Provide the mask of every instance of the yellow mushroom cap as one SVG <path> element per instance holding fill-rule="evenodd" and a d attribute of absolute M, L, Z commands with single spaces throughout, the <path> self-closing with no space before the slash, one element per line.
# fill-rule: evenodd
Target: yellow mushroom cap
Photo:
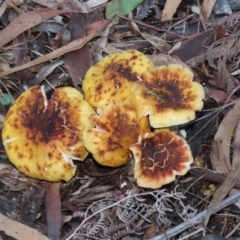
<path fill-rule="evenodd" d="M 112 54 L 106 57 L 101 61 L 92 67 L 88 70 L 84 79 L 82 87 L 85 95 L 85 99 L 94 107 L 96 108 L 100 107 L 105 104 L 116 100 L 121 101 L 126 101 L 130 102 L 130 87 L 132 82 L 138 81 L 138 75 L 153 68 L 153 65 L 149 58 L 140 52 L 135 50 L 130 50 L 120 53 L 116 54 Z"/>
<path fill-rule="evenodd" d="M 80 92 L 73 88 L 69 87 L 57 88 L 48 102 L 43 87 L 35 86 L 22 93 L 9 110 L 7 115 L 3 124 L 2 137 L 6 152 L 10 161 L 22 172 L 31 177 L 43 180 L 52 181 L 58 181 L 62 180 L 69 181 L 74 175 L 77 167 L 73 164 L 72 159 L 84 160 L 88 153 L 83 144 L 82 137 L 82 131 L 84 127 L 92 127 L 89 117 L 95 112 L 92 108 L 83 98 Z"/>
<path fill-rule="evenodd" d="M 151 70 L 140 75 L 140 81 L 132 85 L 131 92 L 132 90 L 131 99 L 132 103 L 136 108 L 139 117 L 141 117 L 149 115 L 150 125 L 155 128 L 159 128 L 172 126 L 186 123 L 194 119 L 196 110 L 201 110 L 203 106 L 204 90 L 201 84 L 192 81 L 193 79 L 193 73 L 187 68 L 179 64 L 171 64 L 167 66 L 162 66 Z"/>
<path fill-rule="evenodd" d="M 189 147 L 185 140 L 181 137 L 172 132 L 168 129 L 159 129 L 149 133 L 145 133 L 144 135 L 140 135 L 137 143 L 131 146 L 130 149 L 133 153 L 135 161 L 134 172 L 134 178 L 137 179 L 137 184 L 142 187 L 156 189 L 175 180 L 175 175 L 185 175 L 190 168 L 190 164 L 194 161 Z"/>
<path fill-rule="evenodd" d="M 127 103 L 116 102 L 112 102 L 104 105 L 100 108 L 96 109 L 98 114 L 90 116 L 90 119 L 96 127 L 94 128 L 85 129 L 83 132 L 83 137 L 84 143 L 88 151 L 92 153 L 95 160 L 102 165 L 114 167 L 120 166 L 125 164 L 128 160 L 130 152 L 129 148 L 133 143 L 137 141 L 139 133 L 148 130 L 149 132 L 149 125 L 147 121 L 141 119 L 141 123 L 139 124 L 136 112 L 134 107 Z"/>

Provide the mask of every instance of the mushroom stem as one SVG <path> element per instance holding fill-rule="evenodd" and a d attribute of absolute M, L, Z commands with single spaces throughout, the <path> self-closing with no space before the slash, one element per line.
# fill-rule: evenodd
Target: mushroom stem
<path fill-rule="evenodd" d="M 45 201 L 46 216 L 47 224 L 47 236 L 52 240 L 58 240 L 60 236 L 60 232 L 62 223 L 61 204 L 60 191 L 60 182 L 56 182 L 58 183 L 50 183 L 47 188 L 46 192 Z"/>

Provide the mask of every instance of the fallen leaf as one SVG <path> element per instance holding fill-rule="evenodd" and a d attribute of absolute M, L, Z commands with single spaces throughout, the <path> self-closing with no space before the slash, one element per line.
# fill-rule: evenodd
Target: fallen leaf
<path fill-rule="evenodd" d="M 175 64 L 179 64 L 185 67 L 190 68 L 185 64 L 177 57 L 164 54 L 156 54 L 154 55 L 147 55 L 153 63 L 155 67 L 158 67 L 164 65 Z"/>
<path fill-rule="evenodd" d="M 56 0 L 52 1 L 48 0 L 33 0 L 33 2 L 37 3 L 43 6 L 50 8 L 61 9 L 68 12 L 72 12 L 87 13 L 89 12 L 89 10 L 86 4 L 87 3 L 81 3 L 80 1 L 76 0 L 67 1 L 65 0 Z"/>
<path fill-rule="evenodd" d="M 92 39 L 98 35 L 104 30 L 102 28 L 94 33 L 91 34 L 83 38 L 79 39 L 76 40 L 60 48 L 55 50 L 52 52 L 42 56 L 26 64 L 24 64 L 20 66 L 15 67 L 9 70 L 4 72 L 0 72 L 0 77 L 3 77 L 21 70 L 28 68 L 47 61 L 51 60 L 63 55 L 68 52 L 76 50 L 82 47 L 83 46 Z"/>
<path fill-rule="evenodd" d="M 94 8 L 107 2 L 109 0 L 92 0 L 81 2 L 77 0 L 65 1 L 67 0 L 56 0 L 52 1 L 48 0 L 33 0 L 33 2 L 37 3 L 40 5 L 50 8 L 56 8 L 69 11 L 69 12 L 82 13 L 87 13 L 91 11 Z"/>
<path fill-rule="evenodd" d="M 35 76 L 32 82 L 33 84 L 31 85 L 37 85 L 41 83 L 47 76 L 53 72 L 55 68 L 56 68 L 64 63 L 64 60 L 61 59 L 61 60 L 56 61 L 49 64 L 40 69 L 39 71 Z"/>
<path fill-rule="evenodd" d="M 13 63 L 17 66 L 21 65 L 30 61 L 29 50 L 27 44 L 26 38 L 24 33 L 20 33 L 14 40 L 13 38 L 13 42 L 12 42 L 14 46 L 18 46 L 13 48 L 13 54 L 14 58 Z M 31 77 L 32 75 L 31 71 L 29 69 L 25 69 L 21 71 L 20 71 L 16 74 L 19 80 L 21 81 L 25 81 Z M 9 16 L 9 20 L 12 22 L 16 18 L 18 17 L 14 13 Z"/>
<path fill-rule="evenodd" d="M 213 35 L 213 30 L 211 29 L 205 31 L 191 37 L 187 40 L 183 42 L 182 43 L 180 47 L 171 53 L 171 55 L 176 56 L 178 56 L 182 61 L 186 61 L 194 57 L 206 52 L 206 49 L 203 47 L 209 44 L 207 43 L 212 40 L 211 39 Z"/>
<path fill-rule="evenodd" d="M 230 149 L 232 134 L 234 129 L 238 122 L 240 118 L 240 102 L 237 102 L 235 105 L 227 114 L 223 119 L 214 138 L 212 145 L 210 156 L 212 165 L 213 165 L 213 169 L 220 172 L 225 173 L 229 172 L 232 168 L 230 158 Z"/>
<path fill-rule="evenodd" d="M 216 0 L 204 0 L 202 6 L 202 13 L 205 20 L 206 18 L 206 21 L 209 17 L 215 4 Z"/>
<path fill-rule="evenodd" d="M 47 19 L 57 15 L 65 13 L 67 11 L 59 10 L 49 9 L 45 9 L 43 10 L 31 11 L 23 14 L 16 18 L 6 27 L 0 32 L 0 48 L 2 47 L 14 39 L 20 34 L 33 27 L 43 22 Z"/>
<path fill-rule="evenodd" d="M 224 84 L 225 82 L 227 93 L 230 94 L 235 87 L 236 87 L 233 80 L 234 77 L 232 76 L 231 75 L 228 70 L 226 66 L 222 60 L 223 59 L 219 59 L 218 62 L 218 73 L 223 80 Z"/>
<path fill-rule="evenodd" d="M 238 56 L 238 55 L 240 51 L 239 46 L 240 42 L 239 33 L 236 34 L 234 34 L 227 37 L 225 36 L 222 37 L 217 39 L 217 41 L 213 42 L 209 47 L 207 51 L 207 57 L 209 65 L 213 68 L 217 70 L 218 70 L 218 68 L 215 63 L 218 62 L 214 60 L 221 58 L 225 64 L 228 60 L 229 59 L 233 59 Z"/>
<path fill-rule="evenodd" d="M 237 134 L 235 134 L 235 138 L 234 141 L 237 146 L 234 150 L 233 155 L 234 166 L 233 170 L 229 172 L 225 180 L 218 190 L 216 192 L 213 199 L 212 200 L 207 209 L 204 222 L 205 228 L 212 213 L 214 213 L 216 209 L 222 201 L 227 195 L 230 191 L 235 185 L 238 182 L 240 174 L 240 158 L 238 146 L 240 146 L 240 134 Z M 239 133 L 240 131 L 240 115 L 238 118 L 237 131 L 237 133 Z M 239 112 L 240 109 L 236 109 L 234 110 Z"/>
<path fill-rule="evenodd" d="M 0 17 L 3 15 L 7 7 L 8 3 L 8 1 L 7 0 L 3 2 L 0 7 Z"/>
<path fill-rule="evenodd" d="M 17 240 L 27 239 L 36 240 L 51 240 L 39 232 L 38 231 L 27 226 L 21 223 L 14 221 L 0 213 L 0 231 L 4 231 L 6 235 L 12 237 Z"/>
<path fill-rule="evenodd" d="M 82 47 L 74 51 L 69 52 L 64 55 L 65 65 L 68 70 L 69 73 L 75 88 L 79 88 L 79 86 L 82 82 L 83 77 L 92 64 L 92 58 L 87 44 L 86 44 Z M 85 33 L 84 28 L 87 23 L 87 21 L 82 15 L 76 14 L 72 14 L 71 17 L 70 39 L 70 41 L 72 41 L 81 38 L 85 36 Z"/>
<path fill-rule="evenodd" d="M 205 88 L 205 91 L 208 96 L 212 98 L 218 103 L 222 103 L 226 101 L 229 95 L 224 91 L 220 90 Z M 234 101 L 238 99 L 238 97 L 234 95 L 229 99 L 232 101 Z"/>
<path fill-rule="evenodd" d="M 84 29 L 86 34 L 87 35 L 88 35 L 94 32 L 98 29 L 99 29 L 103 28 L 111 22 L 108 20 L 101 20 L 103 21 L 99 21 L 86 25 Z"/>
<path fill-rule="evenodd" d="M 159 37 L 144 33 L 141 33 L 141 36 L 144 38 L 149 42 L 155 47 L 162 52 L 166 52 L 167 51 L 171 49 L 169 48 L 171 48 L 169 44 L 167 44 L 167 42 L 160 38 Z"/>
<path fill-rule="evenodd" d="M 164 7 L 162 15 L 161 21 L 164 21 L 172 19 L 173 16 L 182 0 L 177 0 L 171 1 L 173 0 L 167 0 Z"/>
<path fill-rule="evenodd" d="M 172 51 L 171 55 L 179 57 L 184 62 L 199 56 L 203 55 L 203 59 L 205 59 L 207 51 L 208 51 L 206 47 L 213 43 L 215 41 L 224 37 L 226 32 L 226 28 L 220 26 L 218 27 L 213 29 L 209 29 L 198 34 L 194 35 L 190 37 L 186 40 L 182 42 L 181 46 L 177 49 L 173 51 Z"/>

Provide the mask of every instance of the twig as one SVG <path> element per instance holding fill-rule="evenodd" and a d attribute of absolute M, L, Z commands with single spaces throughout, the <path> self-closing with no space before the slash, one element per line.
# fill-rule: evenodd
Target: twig
<path fill-rule="evenodd" d="M 202 13 L 202 12 L 201 10 L 199 16 L 204 30 L 206 30 L 207 29 L 205 23 Z M 198 0 L 197 0 L 197 4 L 199 8 L 200 10 L 201 8 L 200 1 Z"/>
<path fill-rule="evenodd" d="M 167 231 L 163 234 L 161 234 L 150 239 L 148 240 L 162 240 L 173 237 L 191 227 L 195 224 L 201 223 L 204 219 L 205 215 L 207 211 L 205 209 L 204 211 L 198 214 L 192 218 L 186 221 L 171 229 Z M 222 209 L 231 204 L 237 200 L 240 199 L 240 192 L 238 192 L 235 194 L 230 196 L 220 203 L 218 207 L 215 209 L 214 213 L 215 213 Z"/>
<path fill-rule="evenodd" d="M 4 72 L 0 72 L 0 77 L 4 77 L 8 75 L 19 71 L 36 65 L 50 60 L 54 59 L 63 55 L 66 53 L 79 49 L 87 43 L 92 39 L 100 34 L 107 26 L 107 23 L 106 26 L 105 26 L 97 31 L 94 32 L 83 38 L 75 40 L 64 46 L 55 50 L 54 51 L 35 59 L 32 61 L 27 63 L 13 68 Z"/>
<path fill-rule="evenodd" d="M 145 27 L 154 29 L 160 32 L 166 32 L 164 33 L 169 32 L 171 34 L 176 36 L 182 39 L 186 38 L 185 37 L 180 35 L 173 32 L 171 32 L 167 30 L 159 28 L 156 27 L 142 22 L 136 20 L 121 16 L 120 18 L 121 18 L 125 20 L 129 20 L 127 21 L 133 22 Z"/>
<path fill-rule="evenodd" d="M 233 230 L 229 232 L 225 237 L 225 238 L 229 238 L 231 236 L 238 230 L 240 226 L 240 222 L 238 222 L 238 224 L 232 229 Z"/>

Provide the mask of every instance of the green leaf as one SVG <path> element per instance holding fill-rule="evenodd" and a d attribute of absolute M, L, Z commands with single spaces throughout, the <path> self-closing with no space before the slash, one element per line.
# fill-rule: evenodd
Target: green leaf
<path fill-rule="evenodd" d="M 8 94 L 3 93 L 0 99 L 0 103 L 3 105 L 8 105 L 12 103 L 12 97 Z"/>
<path fill-rule="evenodd" d="M 107 2 L 106 9 L 106 18 L 114 21 L 118 20 L 118 19 L 119 16 L 123 16 L 129 13 L 143 1 L 144 0 L 114 0 L 108 3 Z"/>

